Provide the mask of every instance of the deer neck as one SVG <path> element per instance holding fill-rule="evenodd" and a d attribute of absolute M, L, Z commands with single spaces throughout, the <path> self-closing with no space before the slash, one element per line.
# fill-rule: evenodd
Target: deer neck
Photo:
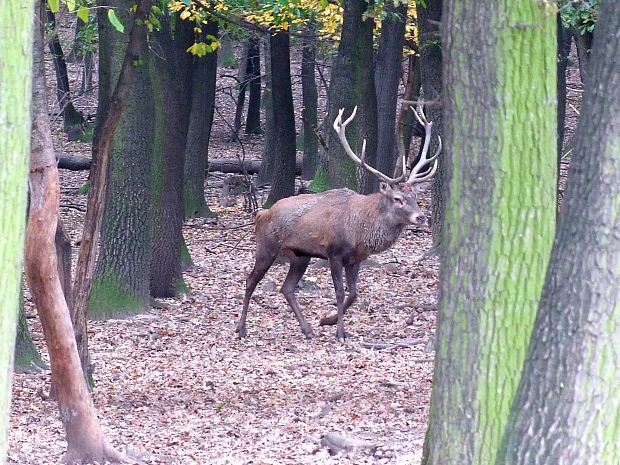
<path fill-rule="evenodd" d="M 406 225 L 407 224 L 395 222 L 390 215 L 386 215 L 387 208 L 382 201 L 382 197 L 378 194 L 373 194 L 373 208 L 368 209 L 362 217 L 362 220 L 360 225 L 362 242 L 369 255 L 382 252 L 391 247 L 399 237 Z"/>

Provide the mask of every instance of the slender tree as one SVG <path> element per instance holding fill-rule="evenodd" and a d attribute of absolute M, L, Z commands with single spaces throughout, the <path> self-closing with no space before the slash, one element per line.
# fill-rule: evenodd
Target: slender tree
<path fill-rule="evenodd" d="M 270 34 L 271 67 L 272 75 L 272 88 L 274 135 L 279 150 L 275 160 L 271 191 L 266 204 L 270 206 L 278 200 L 294 194 L 294 188 L 296 164 L 295 117 L 294 113 L 290 66 L 290 39 L 288 31 L 276 30 Z"/>
<path fill-rule="evenodd" d="M 31 197 L 26 237 L 25 270 L 29 287 L 40 317 L 48 349 L 61 420 L 66 431 L 67 449 L 64 461 L 71 464 L 89 461 L 121 461 L 126 458 L 110 446 L 104 436 L 83 374 L 69 313 L 58 274 L 55 247 L 55 236 L 59 206 L 59 181 L 48 117 L 43 46 L 43 30 L 41 21 L 45 13 L 43 2 L 39 2 L 35 22 L 34 44 L 33 48 L 32 127 L 29 183 L 31 190 Z"/>
<path fill-rule="evenodd" d="M 551 465 L 587 464 L 610 465 L 620 463 L 620 402 L 616 389 L 620 381 L 620 360 L 617 355 L 620 335 L 620 234 L 620 212 L 620 93 L 620 5 L 616 2 L 602 2 L 600 18 L 597 23 L 590 65 L 591 72 L 586 87 L 564 205 L 559 215 L 558 228 L 532 338 L 504 443 L 496 464 Z"/>
<path fill-rule="evenodd" d="M 302 178 L 308 180 L 313 179 L 318 165 L 318 142 L 316 134 L 318 121 L 317 113 L 318 109 L 318 92 L 315 75 L 316 63 L 316 47 L 317 43 L 316 30 L 316 23 L 312 20 L 306 27 L 303 35 L 301 72 L 302 86 L 302 95 L 303 105 L 302 109 L 303 129 L 303 151 Z"/>
<path fill-rule="evenodd" d="M 444 64 L 443 100 L 444 106 L 446 199 L 441 259 L 435 366 L 429 423 L 423 463 L 427 465 L 458 465 L 494 463 L 524 360 L 552 244 L 555 218 L 556 140 L 556 44 L 554 11 L 534 0 L 496 2 L 447 0 L 444 7 L 442 44 Z M 535 69 L 538 79 L 530 79 Z"/>
<path fill-rule="evenodd" d="M 183 195 L 185 218 L 195 217 L 214 216 L 205 201 L 204 188 L 204 182 L 208 159 L 209 143 L 215 106 L 215 100 L 217 73 L 217 49 L 200 58 L 194 57 L 192 65 L 192 88 L 191 111 L 185 155 Z M 217 37 L 218 33 L 218 21 L 211 20 L 204 28 L 202 35 Z"/>
<path fill-rule="evenodd" d="M 3 291 L 3 302 L 0 313 L 0 369 L 3 374 L 0 378 L 0 457 L 6 457 L 9 418 L 11 374 L 16 331 L 16 324 L 20 299 L 27 191 L 27 156 L 29 148 L 31 80 L 30 75 L 31 65 L 33 2 L 10 2 L 3 6 L 3 12 L 0 16 L 0 97 L 0 151 L 2 155 L 0 166 L 0 247 L 0 287 Z"/>

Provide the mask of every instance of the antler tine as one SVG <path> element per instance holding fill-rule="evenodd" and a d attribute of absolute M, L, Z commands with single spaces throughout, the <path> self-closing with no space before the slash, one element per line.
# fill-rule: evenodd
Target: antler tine
<path fill-rule="evenodd" d="M 374 168 L 366 164 L 364 160 L 365 158 L 366 140 L 364 139 L 362 146 L 362 151 L 360 157 L 355 154 L 351 148 L 346 138 L 346 126 L 354 119 L 357 109 L 357 105 L 353 110 L 351 115 L 342 123 L 342 119 L 344 108 L 340 109 L 338 115 L 334 121 L 333 127 L 339 137 L 340 142 L 348 156 L 359 166 L 365 169 L 376 176 L 381 180 L 391 185 L 399 183 L 405 179 L 406 173 L 403 173 L 399 178 L 391 178 Z"/>
<path fill-rule="evenodd" d="M 414 112 L 416 118 L 420 124 L 424 126 L 425 130 L 425 137 L 420 159 L 412 169 L 406 182 L 410 184 L 418 183 L 430 179 L 434 174 L 437 168 L 437 158 L 442 149 L 441 137 L 438 137 L 438 149 L 432 157 L 427 158 L 428 151 L 430 144 L 433 123 L 428 121 L 424 113 L 422 106 L 418 105 L 416 109 L 411 108 Z M 432 168 L 420 176 L 420 171 L 430 163 L 434 161 Z"/>

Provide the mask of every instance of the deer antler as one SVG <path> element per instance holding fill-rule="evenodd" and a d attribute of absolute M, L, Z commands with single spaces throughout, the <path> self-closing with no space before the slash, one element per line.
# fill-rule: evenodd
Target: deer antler
<path fill-rule="evenodd" d="M 425 127 L 425 137 L 421 155 L 419 160 L 412 169 L 406 182 L 408 184 L 420 183 L 429 179 L 435 174 L 437 167 L 437 158 L 442 149 L 442 144 L 441 139 L 438 135 L 438 147 L 433 157 L 427 158 L 428 151 L 430 143 L 433 123 L 428 121 L 424 113 L 422 106 L 418 105 L 416 109 L 411 108 L 414 112 L 414 114 L 419 123 Z M 431 162 L 434 162 L 432 167 L 424 173 L 420 174 L 420 171 Z"/>
<path fill-rule="evenodd" d="M 376 176 L 381 180 L 391 185 L 397 184 L 401 182 L 405 179 L 406 173 L 403 169 L 403 175 L 397 178 L 392 178 L 386 175 L 365 163 L 365 154 L 366 140 L 364 139 L 360 156 L 358 157 L 351 148 L 346 138 L 346 126 L 354 119 L 357 109 L 357 105 L 353 110 L 352 114 L 343 122 L 342 120 L 344 108 L 340 109 L 338 115 L 334 121 L 333 127 L 339 137 L 340 142 L 348 156 L 359 166 L 365 169 Z"/>

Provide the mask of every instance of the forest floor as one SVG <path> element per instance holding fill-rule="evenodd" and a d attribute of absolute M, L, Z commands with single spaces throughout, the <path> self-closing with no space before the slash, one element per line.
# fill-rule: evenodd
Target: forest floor
<path fill-rule="evenodd" d="M 417 264 L 414 259 L 431 247 L 430 229 L 408 228 L 393 249 L 369 259 L 359 275 L 359 300 L 348 312 L 344 323 L 349 336 L 344 344 L 335 340 L 335 327 L 318 327 L 318 319 L 335 311 L 335 298 L 329 270 L 321 261 L 313 261 L 298 288 L 301 307 L 317 337 L 306 341 L 279 290 L 288 266 L 276 263 L 256 290 L 248 319 L 248 339 L 238 340 L 234 330 L 241 310 L 245 279 L 253 264 L 254 239 L 252 215 L 244 210 L 242 196 L 236 197 L 236 205 L 224 207 L 218 202 L 224 175 L 213 174 L 205 183 L 206 195 L 218 221 L 188 220 L 183 233 L 195 265 L 183 275 L 191 293 L 174 299 L 163 299 L 164 306 L 129 319 L 89 322 L 89 345 L 95 370 L 93 397 L 105 433 L 112 444 L 150 464 L 345 464 L 419 464 L 426 425 L 432 378 L 438 266 L 434 257 Z M 46 370 L 13 375 L 9 455 L 9 464 L 49 464 L 61 461 L 66 445 L 56 403 L 45 398 L 50 384 L 50 371 Z M 61 171 L 61 216 L 74 245 L 80 240 L 86 198 L 75 190 L 86 181 L 87 172 Z M 235 158 L 240 148 L 232 142 L 222 117 L 232 118 L 230 97 L 220 92 L 209 157 Z M 67 141 L 57 118 L 54 123 L 56 150 L 89 155 L 90 145 Z M 26 291 L 26 310 L 36 343 L 47 363 L 47 354 L 36 312 Z M 244 137 L 246 157 L 260 156 L 261 137 Z M 81 110 L 93 116 L 97 105 L 92 96 L 78 102 Z M 333 456 L 326 444 L 338 443 L 342 438 L 351 443 L 343 452 Z M 567 140 L 571 140 L 575 119 L 567 108 Z M 577 68 L 571 67 L 571 88 L 580 89 Z M 421 200 L 423 210 L 429 212 L 430 199 L 427 193 Z M 267 191 L 260 190 L 259 204 L 266 199 Z M 572 103 L 577 106 L 580 95 L 577 90 Z M 50 105 L 56 105 L 50 91 Z"/>

